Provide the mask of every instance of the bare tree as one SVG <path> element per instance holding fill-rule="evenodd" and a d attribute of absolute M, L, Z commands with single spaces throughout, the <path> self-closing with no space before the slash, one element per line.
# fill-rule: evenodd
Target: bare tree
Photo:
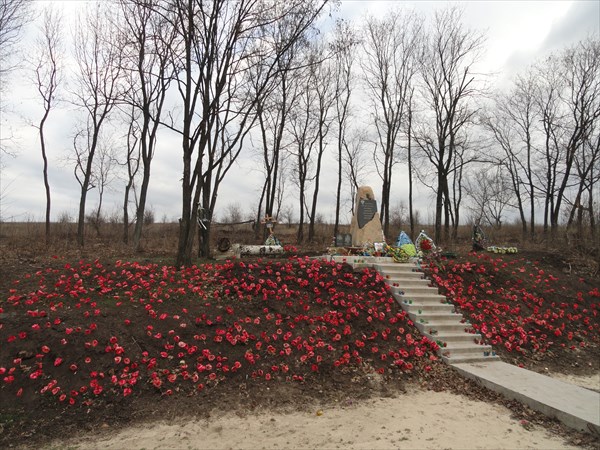
<path fill-rule="evenodd" d="M 289 229 L 294 221 L 294 210 L 292 206 L 293 205 L 287 204 L 281 208 L 281 215 L 285 221 Z"/>
<path fill-rule="evenodd" d="M 552 236 L 556 236 L 563 203 L 577 204 L 580 189 L 575 189 L 575 200 L 569 200 L 568 195 L 576 185 L 582 186 L 581 179 L 577 182 L 573 173 L 576 169 L 585 178 L 588 170 L 581 166 L 577 169 L 578 157 L 584 151 L 586 142 L 591 136 L 600 115 L 600 40 L 588 38 L 561 52 L 552 54 L 535 66 L 538 83 L 536 102 L 540 111 L 543 141 L 539 162 L 540 172 L 539 182 L 544 194 L 544 233 L 550 228 Z M 585 161 L 594 161 L 593 157 Z M 585 162 L 580 158 L 579 163 Z"/>
<path fill-rule="evenodd" d="M 31 10 L 31 6 L 32 0 L 0 0 L 0 119 L 8 106 L 4 101 L 3 93 L 7 85 L 7 79 L 9 75 L 18 65 L 13 59 L 19 44 L 22 26 L 32 19 Z M 14 154 L 9 149 L 14 140 L 14 136 L 7 125 L 2 123 L 0 133 L 0 172 L 4 169 L 4 163 L 1 158 L 6 155 L 11 156 Z M 0 175 L 0 201 L 5 194 L 5 188 L 1 184 L 2 180 Z"/>
<path fill-rule="evenodd" d="M 20 40 L 21 30 L 24 24 L 31 20 L 31 0 L 0 0 L 0 92 L 4 90 L 5 78 L 15 67 L 15 63 L 10 61 Z"/>
<path fill-rule="evenodd" d="M 239 202 L 232 202 L 227 205 L 221 219 L 224 223 L 235 224 L 241 222 L 243 218 L 243 213 L 241 205 Z"/>
<path fill-rule="evenodd" d="M 495 166 L 494 170 L 476 170 L 472 172 L 473 175 L 466 180 L 466 194 L 471 201 L 469 208 L 476 219 L 488 224 L 500 230 L 503 220 L 505 209 L 513 204 L 514 198 L 514 192 L 510 183 L 502 166 Z"/>
<path fill-rule="evenodd" d="M 75 97 L 75 104 L 80 107 L 85 115 L 85 124 L 76 135 L 74 142 L 77 162 L 75 170 L 79 170 L 77 177 L 81 187 L 78 220 L 77 242 L 80 246 L 84 246 L 84 234 L 85 212 L 87 194 L 92 185 L 94 157 L 99 144 L 100 134 L 103 127 L 121 94 L 121 65 L 122 50 L 111 40 L 115 34 L 106 18 L 108 12 L 98 3 L 86 15 L 79 23 L 75 35 L 75 55 L 79 70 L 76 82 L 76 88 L 73 93 Z"/>
<path fill-rule="evenodd" d="M 350 212 L 352 215 L 355 211 L 355 197 L 359 187 L 362 183 L 369 169 L 369 165 L 364 148 L 368 142 L 366 130 L 355 129 L 348 138 L 344 140 L 344 151 L 345 175 L 349 180 L 350 186 L 350 197 L 351 207 Z"/>
<path fill-rule="evenodd" d="M 408 170 L 408 189 L 409 193 L 408 210 L 408 217 L 410 230 L 409 232 L 411 239 L 415 240 L 415 224 L 416 226 L 414 207 L 414 189 L 413 185 L 414 169 L 413 167 L 414 163 L 412 141 L 413 143 L 413 118 L 415 103 L 414 97 L 415 87 L 411 86 L 407 95 L 407 119 L 406 124 L 407 146 L 407 154 L 406 154 Z"/>
<path fill-rule="evenodd" d="M 288 151 L 292 157 L 293 164 L 294 180 L 299 192 L 299 223 L 297 237 L 297 243 L 302 243 L 304 239 L 305 211 L 309 221 L 308 240 L 313 241 L 315 234 L 315 225 L 317 217 L 317 207 L 323 158 L 327 145 L 326 138 L 330 131 L 333 120 L 331 112 L 335 102 L 334 77 L 332 62 L 322 41 L 317 41 L 310 46 L 306 53 L 305 69 L 294 80 L 296 90 L 300 93 L 297 103 L 290 114 L 289 123 L 289 132 L 292 139 Z M 312 195 L 310 199 L 306 193 L 312 183 Z"/>
<path fill-rule="evenodd" d="M 576 159 L 593 129 L 600 116 L 600 40 L 589 38 L 565 50 L 560 57 L 560 61 L 564 69 L 564 83 L 565 89 L 560 94 L 562 100 L 566 106 L 568 120 L 565 124 L 564 140 L 563 168 L 560 173 L 560 179 L 556 181 L 556 198 L 551 213 L 551 226 L 554 234 L 558 226 L 562 202 L 570 182 L 571 175 Z"/>
<path fill-rule="evenodd" d="M 462 22 L 462 11 L 455 7 L 435 12 L 433 28 L 428 34 L 421 61 L 421 72 L 423 83 L 423 95 L 431 113 L 431 118 L 415 135 L 415 142 L 431 164 L 436 178 L 434 189 L 436 193 L 435 210 L 435 241 L 442 241 L 442 216 L 444 216 L 444 238 L 448 241 L 451 217 L 451 202 L 449 186 L 449 173 L 453 172 L 458 140 L 465 138 L 460 135 L 466 125 L 471 122 L 476 112 L 473 102 L 477 93 L 474 65 L 478 58 L 483 44 L 483 35 L 465 28 Z M 463 155 L 460 166 L 471 162 L 472 158 Z"/>
<path fill-rule="evenodd" d="M 594 186 L 600 181 L 600 172 L 598 168 L 600 164 L 600 123 L 595 122 L 589 137 L 587 137 L 580 151 L 578 151 L 575 157 L 575 174 L 577 178 L 577 184 L 576 195 L 574 201 L 568 201 L 571 207 L 567 223 L 567 229 L 571 228 L 575 220 L 577 225 L 577 232 L 580 238 L 583 236 L 583 225 L 584 211 L 586 211 L 590 221 L 590 228 L 593 237 L 594 230 L 593 217 L 594 206 L 593 199 Z M 587 194 L 587 202 L 584 200 Z"/>
<path fill-rule="evenodd" d="M 525 74 L 516 77 L 513 88 L 506 94 L 498 94 L 495 99 L 494 110 L 482 119 L 482 124 L 491 133 L 501 150 L 497 163 L 505 167 L 509 174 L 522 226 L 523 239 L 527 233 L 527 220 L 525 212 L 525 200 L 529 201 L 529 238 L 533 239 L 535 231 L 536 194 L 537 190 L 535 172 L 534 147 L 536 130 L 535 125 L 539 119 L 538 110 L 536 106 L 536 97 L 537 87 L 536 78 L 532 71 L 528 70 Z"/>
<path fill-rule="evenodd" d="M 299 245 L 304 241 L 304 234 L 305 216 L 308 209 L 306 195 L 309 184 L 312 180 L 311 176 L 314 151 L 318 136 L 318 124 L 313 115 L 315 109 L 316 93 L 312 88 L 312 79 L 309 75 L 297 78 L 298 88 L 301 93 L 298 103 L 290 115 L 288 129 L 291 139 L 291 143 L 288 150 L 291 156 L 294 181 L 298 190 L 298 196 L 299 214 L 296 240 Z"/>
<path fill-rule="evenodd" d="M 272 79 L 272 87 L 264 89 L 262 85 L 262 76 L 250 77 L 257 82 L 253 85 L 253 94 L 258 94 L 256 100 L 256 111 L 261 144 L 261 163 L 263 167 L 265 177 L 257 210 L 257 223 L 261 219 L 264 205 L 264 215 L 276 217 L 281 204 L 277 201 L 279 193 L 283 192 L 279 181 L 282 180 L 282 161 L 285 155 L 283 151 L 287 143 L 284 137 L 289 114 L 299 98 L 299 91 L 293 79 L 299 75 L 302 62 L 300 57 L 304 48 L 308 45 L 307 38 L 303 36 L 293 45 L 289 46 L 286 52 L 281 55 L 277 63 L 277 70 Z M 288 21 L 277 21 L 268 28 L 275 44 L 278 40 L 277 36 L 285 35 L 294 29 Z M 252 71 L 263 72 L 265 68 L 259 65 L 252 67 Z M 258 235 L 261 228 L 257 227 L 255 231 Z M 263 229 L 263 233 L 265 238 L 267 231 Z"/>
<path fill-rule="evenodd" d="M 316 130 L 317 134 L 316 149 L 317 150 L 315 171 L 313 177 L 313 193 L 311 205 L 308 239 L 309 243 L 314 240 L 315 232 L 315 222 L 317 215 L 317 209 L 318 197 L 320 186 L 323 156 L 327 146 L 326 140 L 333 123 L 331 112 L 336 100 L 336 92 L 334 83 L 335 75 L 333 67 L 333 61 L 326 53 L 326 49 L 323 42 L 318 42 L 315 46 L 311 58 L 314 62 L 310 66 L 310 75 L 309 79 L 315 92 L 315 109 L 314 113 L 317 125 Z"/>
<path fill-rule="evenodd" d="M 139 111 L 135 106 L 131 106 L 129 111 L 128 128 L 126 140 L 127 149 L 125 162 L 120 164 L 126 165 L 127 173 L 123 202 L 123 232 L 122 239 L 124 244 L 129 244 L 129 210 L 130 196 L 131 192 L 136 193 L 135 188 L 135 179 L 140 167 L 141 151 L 140 140 L 139 117 L 138 119 Z M 136 212 L 139 210 L 138 206 L 137 195 L 135 197 Z"/>
<path fill-rule="evenodd" d="M 390 221 L 392 226 L 397 229 L 401 229 L 406 222 L 408 218 L 408 209 L 404 201 L 398 201 L 391 209 L 390 207 L 391 212 L 391 216 Z"/>
<path fill-rule="evenodd" d="M 463 193 L 464 174 L 465 168 L 473 153 L 470 141 L 470 134 L 465 127 L 455 141 L 455 156 L 452 162 L 452 168 L 448 174 L 452 182 L 451 202 L 450 213 L 452 229 L 452 239 L 455 240 L 457 239 Z"/>
<path fill-rule="evenodd" d="M 91 218 L 91 222 L 94 226 L 96 230 L 97 236 L 101 236 L 101 225 L 104 221 L 104 217 L 102 213 L 103 202 L 105 193 L 116 176 L 114 170 L 116 163 L 116 152 L 113 141 L 105 138 L 100 140 L 97 147 L 97 151 L 92 170 L 92 180 L 90 184 L 98 191 L 98 202 Z"/>
<path fill-rule="evenodd" d="M 338 176 L 336 194 L 336 208 L 335 213 L 334 236 L 338 235 L 339 229 L 341 202 L 341 194 L 343 175 L 344 145 L 347 138 L 348 121 L 350 113 L 350 102 L 354 81 L 353 67 L 355 60 L 355 52 L 358 41 L 355 30 L 347 22 L 339 21 L 336 24 L 334 39 L 331 45 L 335 58 L 334 75 L 335 89 L 334 93 L 336 112 L 337 134 L 337 172 Z"/>
<path fill-rule="evenodd" d="M 393 167 L 399 160 L 400 135 L 407 115 L 407 100 L 409 96 L 411 84 L 418 68 L 418 52 L 420 45 L 420 32 L 423 21 L 414 12 L 391 11 L 385 18 L 378 19 L 371 17 L 366 20 L 363 44 L 365 56 L 362 62 L 364 77 L 370 99 L 372 114 L 377 135 L 374 154 L 375 167 L 382 181 L 382 189 L 380 213 L 385 236 L 389 234 L 390 209 L 390 197 Z"/>
<path fill-rule="evenodd" d="M 139 114 L 128 116 L 139 123 L 135 126 L 139 131 L 137 138 L 142 166 L 142 179 L 139 187 L 135 229 L 133 235 L 133 246 L 135 251 L 139 251 L 151 171 L 151 164 L 155 153 L 158 131 L 168 89 L 173 77 L 172 54 L 175 44 L 176 30 L 171 26 L 172 18 L 159 13 L 156 8 L 161 2 L 157 0 L 119 0 L 122 15 L 118 25 L 121 32 L 120 40 L 123 48 L 123 69 L 127 76 L 129 87 L 126 91 L 125 103 L 139 110 Z"/>
<path fill-rule="evenodd" d="M 284 153 L 281 157 L 279 166 L 277 188 L 275 194 L 274 207 L 272 216 L 278 218 L 284 201 L 286 190 L 286 186 L 290 175 L 289 160 L 288 156 Z"/>
<path fill-rule="evenodd" d="M 551 220 L 551 213 L 554 209 L 554 205 L 556 197 L 556 184 L 559 168 L 559 163 L 562 159 L 562 153 L 563 147 L 560 142 L 562 138 L 562 130 L 558 125 L 561 121 L 563 116 L 561 109 L 560 92 L 563 88 L 563 79 L 560 73 L 560 67 L 556 58 L 550 57 L 536 65 L 535 71 L 538 81 L 536 93 L 536 105 L 540 113 L 541 130 L 544 144 L 540 146 L 540 159 L 538 163 L 539 169 L 535 172 L 544 197 L 544 220 L 543 227 L 545 236 L 548 232 Z"/>
<path fill-rule="evenodd" d="M 183 116 L 181 122 L 168 124 L 181 135 L 183 155 L 182 209 L 176 265 L 190 265 L 197 213 L 196 205 L 200 205 L 208 217 L 212 216 L 220 184 L 240 152 L 247 134 L 256 121 L 255 109 L 256 101 L 271 84 L 272 77 L 277 71 L 278 61 L 291 45 L 310 27 L 325 5 L 325 1 L 285 1 L 262 2 L 255 0 L 241 0 L 237 2 L 218 0 L 207 2 L 196 0 L 171 0 L 164 3 L 163 14 L 172 14 L 173 20 L 171 26 L 176 29 L 181 50 L 173 61 L 177 71 L 177 88 L 181 98 Z M 290 20 L 292 30 L 274 44 L 267 41 L 266 27 L 278 20 Z M 210 256 L 210 221 L 200 231 L 200 254 Z M 260 89 L 256 90 L 256 80 L 250 83 L 248 76 L 261 76 Z M 250 71 L 251 66 L 263 65 L 264 71 Z M 250 90 L 254 91 L 256 95 L 249 95 Z"/>
<path fill-rule="evenodd" d="M 511 186 L 516 195 L 516 202 L 522 226 L 522 234 L 524 239 L 527 233 L 527 221 L 525 217 L 524 202 L 521 193 L 523 186 L 521 169 L 522 165 L 520 160 L 521 154 L 520 148 L 514 136 L 515 132 L 515 127 L 513 122 L 503 114 L 506 111 L 497 107 L 493 115 L 482 118 L 482 124 L 489 131 L 502 151 L 496 156 L 497 160 L 496 165 L 503 167 L 506 171 L 511 182 Z"/>
<path fill-rule="evenodd" d="M 56 11 L 50 8 L 45 8 L 43 15 L 43 20 L 41 28 L 41 36 L 37 39 L 38 59 L 34 63 L 34 82 L 43 104 L 43 114 L 37 126 L 43 163 L 43 176 L 46 198 L 45 223 L 45 236 L 46 246 L 50 243 L 51 192 L 48 174 L 48 159 L 45 134 L 45 125 L 51 110 L 56 104 L 56 95 L 61 79 L 59 75 L 59 62 L 62 52 L 62 38 L 60 28 L 61 17 Z"/>

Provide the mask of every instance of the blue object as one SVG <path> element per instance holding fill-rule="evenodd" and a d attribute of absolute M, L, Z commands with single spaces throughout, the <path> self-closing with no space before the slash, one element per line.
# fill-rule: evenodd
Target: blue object
<path fill-rule="evenodd" d="M 409 236 L 403 231 L 401 231 L 397 239 L 396 243 L 396 247 L 401 247 L 406 244 L 413 244 L 413 243 Z"/>

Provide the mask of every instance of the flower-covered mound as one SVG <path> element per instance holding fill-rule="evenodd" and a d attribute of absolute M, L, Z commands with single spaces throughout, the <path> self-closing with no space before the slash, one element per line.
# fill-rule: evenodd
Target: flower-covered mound
<path fill-rule="evenodd" d="M 15 279 L 0 301 L 0 400 L 4 430 L 17 429 L 38 413 L 50 417 L 65 414 L 92 414 L 112 408 L 123 416 L 134 401 L 162 402 L 170 398 L 205 403 L 217 391 L 239 392 L 254 384 L 285 383 L 303 388 L 312 382 L 327 383 L 371 380 L 377 377 L 400 380 L 409 375 L 426 374 L 441 364 L 434 355 L 438 345 L 419 335 L 406 313 L 397 305 L 380 275 L 372 271 L 352 272 L 351 266 L 307 259 L 283 261 L 234 262 L 185 268 L 125 262 L 110 263 L 81 261 L 77 264 L 57 263 Z"/>
<path fill-rule="evenodd" d="M 539 259 L 547 257 L 537 254 L 495 255 L 488 253 L 472 253 L 456 260 L 444 260 L 429 265 L 428 272 L 432 279 L 447 297 L 483 337 L 483 343 L 491 344 L 503 359 L 530 368 L 544 370 L 550 365 L 553 370 L 567 371 L 574 368 L 593 368 L 600 371 L 600 287 L 597 279 L 565 273 L 547 262 L 542 266 Z M 558 256 L 549 262 L 561 266 L 561 260 Z"/>

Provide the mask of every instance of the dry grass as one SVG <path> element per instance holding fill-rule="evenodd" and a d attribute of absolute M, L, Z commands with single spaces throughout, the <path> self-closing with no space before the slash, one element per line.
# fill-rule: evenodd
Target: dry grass
<path fill-rule="evenodd" d="M 35 222 L 10 222 L 0 224 L 0 251 L 6 256 L 7 254 L 25 258 L 41 255 L 79 255 L 87 257 L 102 256 L 140 258 L 174 258 L 178 241 L 179 225 L 175 223 L 154 223 L 144 227 L 141 252 L 135 255 L 130 245 L 122 243 L 122 224 L 103 223 L 98 232 L 92 226 L 86 225 L 85 246 L 82 250 L 76 243 L 77 224 L 73 223 L 52 223 L 51 228 L 51 245 L 45 246 L 44 224 Z M 506 246 L 515 246 L 523 249 L 556 252 L 564 256 L 566 264 L 582 264 L 589 267 L 589 272 L 598 274 L 600 270 L 600 232 L 593 239 L 591 235 L 578 236 L 561 228 L 554 239 L 544 235 L 542 227 L 538 227 L 534 240 L 523 239 L 520 226 L 514 225 L 505 225 L 500 229 L 484 228 L 489 245 Z M 300 252 L 323 252 L 332 244 L 334 225 L 326 224 L 316 224 L 316 235 L 313 242 L 304 242 L 301 246 L 296 244 L 297 225 L 278 224 L 275 228 L 275 233 L 282 243 L 296 245 Z M 214 224 L 212 238 L 214 248 L 220 238 L 227 237 L 231 243 L 259 244 L 264 241 L 262 225 L 257 234 L 250 224 L 233 225 L 221 224 Z M 458 228 L 457 237 L 454 241 L 440 244 L 444 249 L 454 251 L 466 251 L 471 245 L 471 227 L 465 225 Z M 391 228 L 389 242 L 393 242 L 400 231 L 409 229 L 399 224 Z M 433 237 L 433 226 L 418 225 L 416 231 L 424 230 Z M 341 225 L 340 232 L 350 233 L 350 225 Z M 304 226 L 305 241 L 308 234 L 308 226 Z M 130 226 L 130 233 L 134 230 Z"/>

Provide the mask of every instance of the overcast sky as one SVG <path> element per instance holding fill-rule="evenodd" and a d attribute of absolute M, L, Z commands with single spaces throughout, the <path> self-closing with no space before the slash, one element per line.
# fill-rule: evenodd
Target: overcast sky
<path fill-rule="evenodd" d="M 464 7 L 464 20 L 468 27 L 484 31 L 487 37 L 486 48 L 480 69 L 494 75 L 492 79 L 496 85 L 505 86 L 513 75 L 550 51 L 560 49 L 581 39 L 591 33 L 600 34 L 600 0 L 584 1 L 483 1 L 453 2 Z M 11 148 L 15 157 L 2 156 L 0 217 L 5 220 L 21 221 L 25 220 L 44 221 L 45 198 L 42 174 L 42 163 L 36 129 L 26 123 L 40 121 L 41 106 L 24 72 L 11 76 L 9 87 L 1 100 L 7 107 L 0 118 L 0 138 L 14 137 Z M 48 151 L 51 160 L 49 173 L 52 196 L 52 219 L 66 213 L 76 218 L 80 189 L 65 158 L 72 145 L 74 110 L 64 103 L 60 108 L 52 111 L 48 123 Z M 148 204 L 155 212 L 156 220 L 175 220 L 180 216 L 181 202 L 181 160 L 180 141 L 174 134 L 165 132 L 161 135 L 152 168 Z M 249 151 L 241 157 L 224 182 L 219 194 L 216 214 L 219 218 L 228 204 L 239 203 L 246 213 L 257 205 L 261 186 L 261 173 Z M 431 17 L 432 11 L 447 6 L 448 2 L 349 1 L 345 0 L 337 14 L 359 24 L 366 13 L 381 17 L 391 8 L 403 7 L 412 8 Z M 333 221 L 335 198 L 335 168 L 332 157 L 327 160 L 319 204 L 319 209 L 326 221 Z M 392 187 L 393 204 L 402 201 L 407 202 L 406 168 L 398 165 Z M 116 180 L 106 198 L 103 209 L 108 213 L 120 211 L 124 181 Z M 431 193 L 423 188 L 418 191 L 417 205 L 424 220 L 432 216 L 427 208 L 431 201 Z M 377 176 L 372 172 L 364 177 L 365 184 L 372 186 L 378 199 L 382 185 Z M 97 205 L 97 194 L 92 191 L 88 197 L 88 213 Z M 290 181 L 287 196 L 291 204 L 295 205 L 297 195 Z M 23 42 L 30 43 L 35 31 L 34 27 L 27 27 Z M 78 2 L 59 2 L 71 12 Z M 64 31 L 68 33 L 73 25 L 66 14 Z M 20 51 L 26 54 L 27 44 Z"/>

